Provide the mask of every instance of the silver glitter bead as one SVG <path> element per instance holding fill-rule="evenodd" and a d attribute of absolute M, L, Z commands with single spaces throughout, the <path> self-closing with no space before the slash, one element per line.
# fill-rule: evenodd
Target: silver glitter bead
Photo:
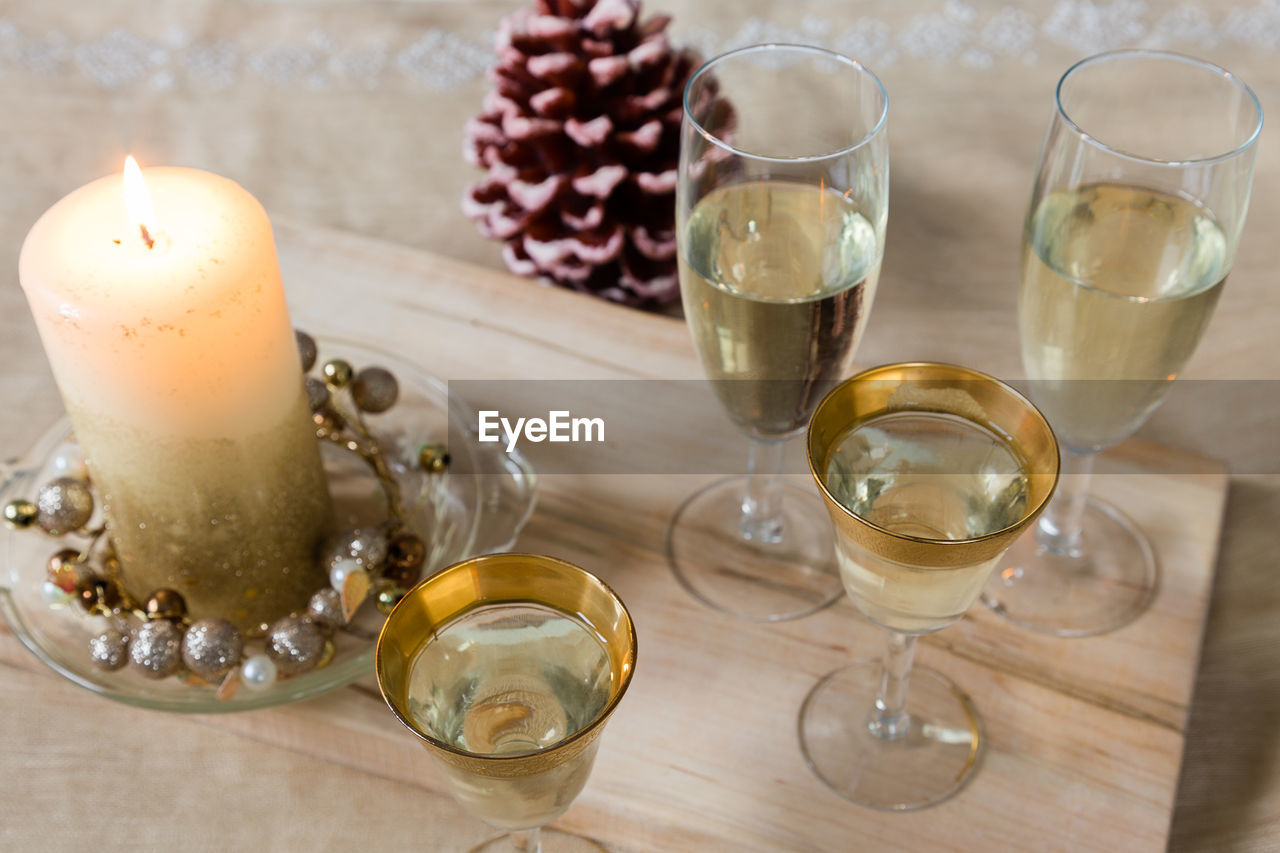
<path fill-rule="evenodd" d="M 115 629 L 110 629 L 90 639 L 89 648 L 90 659 L 94 666 L 105 671 L 115 671 L 124 666 L 129 659 L 128 648 L 129 643 L 126 635 Z"/>
<path fill-rule="evenodd" d="M 55 535 L 61 535 L 78 530 L 87 524 L 92 516 L 94 504 L 92 493 L 84 482 L 68 477 L 60 477 L 46 484 L 40 491 L 36 502 L 37 510 L 37 523 L 46 531 Z"/>
<path fill-rule="evenodd" d="M 244 642 L 240 631 L 228 621 L 218 618 L 205 618 L 194 623 L 185 633 L 182 644 L 182 660 L 192 672 L 211 682 L 219 680 L 238 664 L 243 651 Z"/>
<path fill-rule="evenodd" d="M 375 528 L 357 528 L 339 537 L 329 549 L 326 561 L 327 567 L 331 569 L 344 560 L 353 560 L 360 569 L 373 570 L 387 558 L 387 541 L 385 536 Z"/>
<path fill-rule="evenodd" d="M 271 625 L 265 641 L 266 653 L 283 675 L 293 675 L 314 668 L 318 663 L 323 653 L 326 638 L 323 630 L 318 624 L 299 616 L 286 616 Z"/>
<path fill-rule="evenodd" d="M 385 560 L 387 553 L 387 541 L 385 536 L 379 531 L 373 528 L 362 528 L 356 530 L 348 543 L 349 555 L 363 568 L 367 570 L 375 568 Z"/>
<path fill-rule="evenodd" d="M 355 403 L 362 410 L 369 413 L 381 413 L 392 407 L 398 398 L 398 384 L 393 374 L 381 367 L 370 367 L 361 370 L 355 377 L 351 385 L 351 392 Z"/>
<path fill-rule="evenodd" d="M 241 679 L 245 686 L 253 690 L 262 690 L 271 686 L 277 680 L 277 667 L 267 655 L 261 654 L 256 654 L 246 659 L 241 668 Z"/>
<path fill-rule="evenodd" d="M 310 410 L 316 412 L 322 409 L 329 401 L 331 396 L 328 388 L 324 382 L 314 377 L 307 377 L 304 382 Z"/>
<path fill-rule="evenodd" d="M 326 588 L 318 591 L 312 595 L 308 603 L 307 612 L 307 617 L 322 627 L 333 629 L 341 628 L 345 623 L 343 615 L 340 592 L 336 589 Z"/>
<path fill-rule="evenodd" d="M 182 631 L 172 622 L 166 620 L 147 621 L 136 629 L 129 643 L 129 655 L 131 664 L 136 671 L 149 678 L 160 679 L 173 674 L 178 670 L 181 664 Z"/>
<path fill-rule="evenodd" d="M 296 341 L 301 361 L 302 369 L 304 373 L 312 369 L 317 359 L 317 346 L 313 338 L 308 334 L 299 330 L 295 330 Z"/>

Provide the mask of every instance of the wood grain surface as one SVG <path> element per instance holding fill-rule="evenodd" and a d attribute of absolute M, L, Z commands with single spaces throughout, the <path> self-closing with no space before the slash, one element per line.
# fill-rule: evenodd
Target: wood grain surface
<path fill-rule="evenodd" d="M 980 610 L 924 642 L 919 661 L 947 673 L 974 697 L 985 722 L 989 748 L 974 783 L 941 806 L 901 816 L 855 807 L 824 788 L 803 763 L 796 736 L 796 712 L 819 676 L 851 659 L 878 655 L 881 635 L 844 601 L 803 620 L 773 625 L 739 622 L 695 603 L 673 579 L 661 551 L 664 527 L 677 505 L 706 477 L 555 475 L 542 478 L 538 508 L 518 547 L 570 559 L 602 575 L 629 604 L 642 650 L 633 687 L 610 725 L 590 784 L 559 826 L 588 835 L 617 851 L 713 850 L 980 849 L 1160 850 L 1168 838 L 1227 481 L 1219 465 L 1204 459 L 1134 442 L 1110 455 L 1098 480 L 1101 495 L 1128 509 L 1155 541 L 1163 579 L 1154 607 L 1131 627 L 1102 637 L 1064 642 L 1025 633 Z M 452 805 L 424 754 L 383 705 L 371 678 L 300 706 L 190 720 L 119 707 L 60 683 L 5 634 L 0 653 L 10 673 L 9 713 L 34 716 L 49 701 L 81 709 L 80 726 L 98 725 L 142 784 L 166 762 L 185 761 L 192 769 L 185 790 L 167 804 L 190 830 L 214 833 L 245 788 L 273 792 L 293 804 L 280 814 L 279 839 L 309 837 L 299 818 L 329 807 L 362 809 L 376 788 L 378 824 L 366 837 L 397 844 L 419 831 L 433 850 L 461 850 L 485 835 L 485 828 Z M 697 375 L 684 325 L 672 318 L 646 317 L 573 294 L 532 288 L 491 270 L 304 225 L 282 224 L 278 238 L 297 325 L 305 327 L 341 316 L 345 332 L 395 340 L 403 355 L 442 376 L 622 379 Z M 137 812 L 109 808 L 97 818 L 107 833 L 138 832 Z M 377 281 L 377 299 L 363 298 L 351 283 Z"/>

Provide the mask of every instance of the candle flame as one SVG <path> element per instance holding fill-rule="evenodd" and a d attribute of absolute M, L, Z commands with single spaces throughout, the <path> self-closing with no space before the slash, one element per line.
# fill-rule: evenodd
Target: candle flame
<path fill-rule="evenodd" d="M 155 215 L 150 196 L 140 169 L 135 158 L 130 154 L 125 160 L 123 177 L 125 201 L 131 222 L 138 227 L 144 243 L 151 249 L 154 244 L 153 232 L 155 225 Z"/>

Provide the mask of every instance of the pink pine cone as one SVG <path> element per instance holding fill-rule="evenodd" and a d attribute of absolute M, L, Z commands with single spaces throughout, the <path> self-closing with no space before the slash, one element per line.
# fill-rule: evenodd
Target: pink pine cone
<path fill-rule="evenodd" d="M 678 300 L 674 206 L 683 85 L 697 63 L 691 54 L 671 48 L 665 33 L 670 18 L 658 17 L 639 22 L 639 0 L 537 0 L 533 9 L 520 9 L 502 21 L 495 43 L 500 63 L 491 74 L 494 87 L 485 100 L 481 115 L 467 123 L 464 153 L 468 161 L 487 170 L 485 177 L 464 195 L 463 210 L 485 235 L 504 242 L 503 258 L 514 273 L 541 278 L 628 305 L 657 308 Z"/>

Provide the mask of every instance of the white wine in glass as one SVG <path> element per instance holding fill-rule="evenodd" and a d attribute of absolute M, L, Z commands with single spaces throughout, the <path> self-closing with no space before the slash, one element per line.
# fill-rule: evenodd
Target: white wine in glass
<path fill-rule="evenodd" d="M 685 227 L 685 250 L 679 258 L 684 310 L 706 372 L 731 418 L 745 431 L 768 438 L 791 434 L 804 426 L 826 383 L 843 378 L 861 335 L 875 293 L 881 255 L 875 227 L 852 200 L 835 190 L 791 181 L 752 181 L 719 187 L 696 204 Z"/>
<path fill-rule="evenodd" d="M 581 731 L 598 716 L 611 699 L 611 669 L 608 649 L 588 627 L 565 612 L 539 604 L 510 603 L 479 607 L 442 627 L 411 663 L 407 699 L 410 717 L 423 731 L 458 750 L 485 755 L 525 755 L 543 750 Z M 586 754 L 547 773 L 509 777 L 480 777 L 454 789 L 461 803 L 490 825 L 514 830 L 549 823 L 559 816 L 585 785 L 590 769 Z"/>
<path fill-rule="evenodd" d="M 877 77 L 852 59 L 814 47 L 766 43 L 711 59 L 692 76 L 685 92 L 676 210 L 679 268 L 684 312 L 706 375 L 730 419 L 751 441 L 746 475 L 719 480 L 694 493 L 677 511 L 667 531 L 666 550 L 674 575 L 697 598 L 716 609 L 746 619 L 769 621 L 801 617 L 837 600 L 842 591 L 826 520 L 809 482 L 787 483 L 782 470 L 786 441 L 801 431 L 824 393 L 847 374 L 874 300 L 883 250 L 888 198 L 887 96 Z"/>
<path fill-rule="evenodd" d="M 602 581 L 580 568 L 554 558 L 529 554 L 494 554 L 471 558 L 434 574 L 410 590 L 387 618 L 378 640 L 375 666 L 380 690 L 393 712 L 430 753 L 453 796 L 474 815 L 505 832 L 473 849 L 473 853 L 507 850 L 533 852 L 604 850 L 589 839 L 544 828 L 568 809 L 588 780 L 604 726 L 631 682 L 636 658 L 636 634 L 626 607 Z"/>
<path fill-rule="evenodd" d="M 1230 271 L 1246 216 L 1262 115 L 1256 97 L 1238 78 L 1218 66 L 1173 53 L 1129 49 L 1088 58 L 1068 69 L 1059 83 L 1025 225 L 1019 320 L 1023 360 L 1034 399 L 1048 417 L 1063 447 L 1063 475 L 1058 493 L 1032 533 L 1012 547 L 982 595 L 989 607 L 1026 628 L 1061 636 L 1086 636 L 1120 628 L 1144 612 L 1157 588 L 1157 565 L 1148 539 L 1121 510 L 1088 495 L 1094 456 L 1133 434 L 1161 402 L 1201 341 Z"/>
<path fill-rule="evenodd" d="M 976 539 L 1016 525 L 1027 513 L 1029 486 L 1025 461 L 1019 458 L 1005 439 L 975 421 L 954 414 L 915 410 L 893 412 L 859 422 L 837 439 L 828 456 L 824 482 L 831 495 L 850 512 L 892 533 L 932 540 Z M 977 598 L 992 568 L 992 560 L 942 569 L 907 564 L 848 545 L 843 539 L 836 546 L 844 586 L 862 612 L 875 623 L 906 634 L 934 631 L 961 617 Z"/>
<path fill-rule="evenodd" d="M 1102 450 L 1131 434 L 1154 409 L 1193 352 L 1207 326 L 1225 281 L 1229 255 L 1226 234 L 1209 210 L 1189 199 L 1128 184 L 1096 183 L 1050 193 L 1040 203 L 1028 223 L 1019 306 L 1023 360 L 1029 374 L 1036 378 L 1036 398 L 1051 418 L 1060 440 L 1076 450 Z"/>

